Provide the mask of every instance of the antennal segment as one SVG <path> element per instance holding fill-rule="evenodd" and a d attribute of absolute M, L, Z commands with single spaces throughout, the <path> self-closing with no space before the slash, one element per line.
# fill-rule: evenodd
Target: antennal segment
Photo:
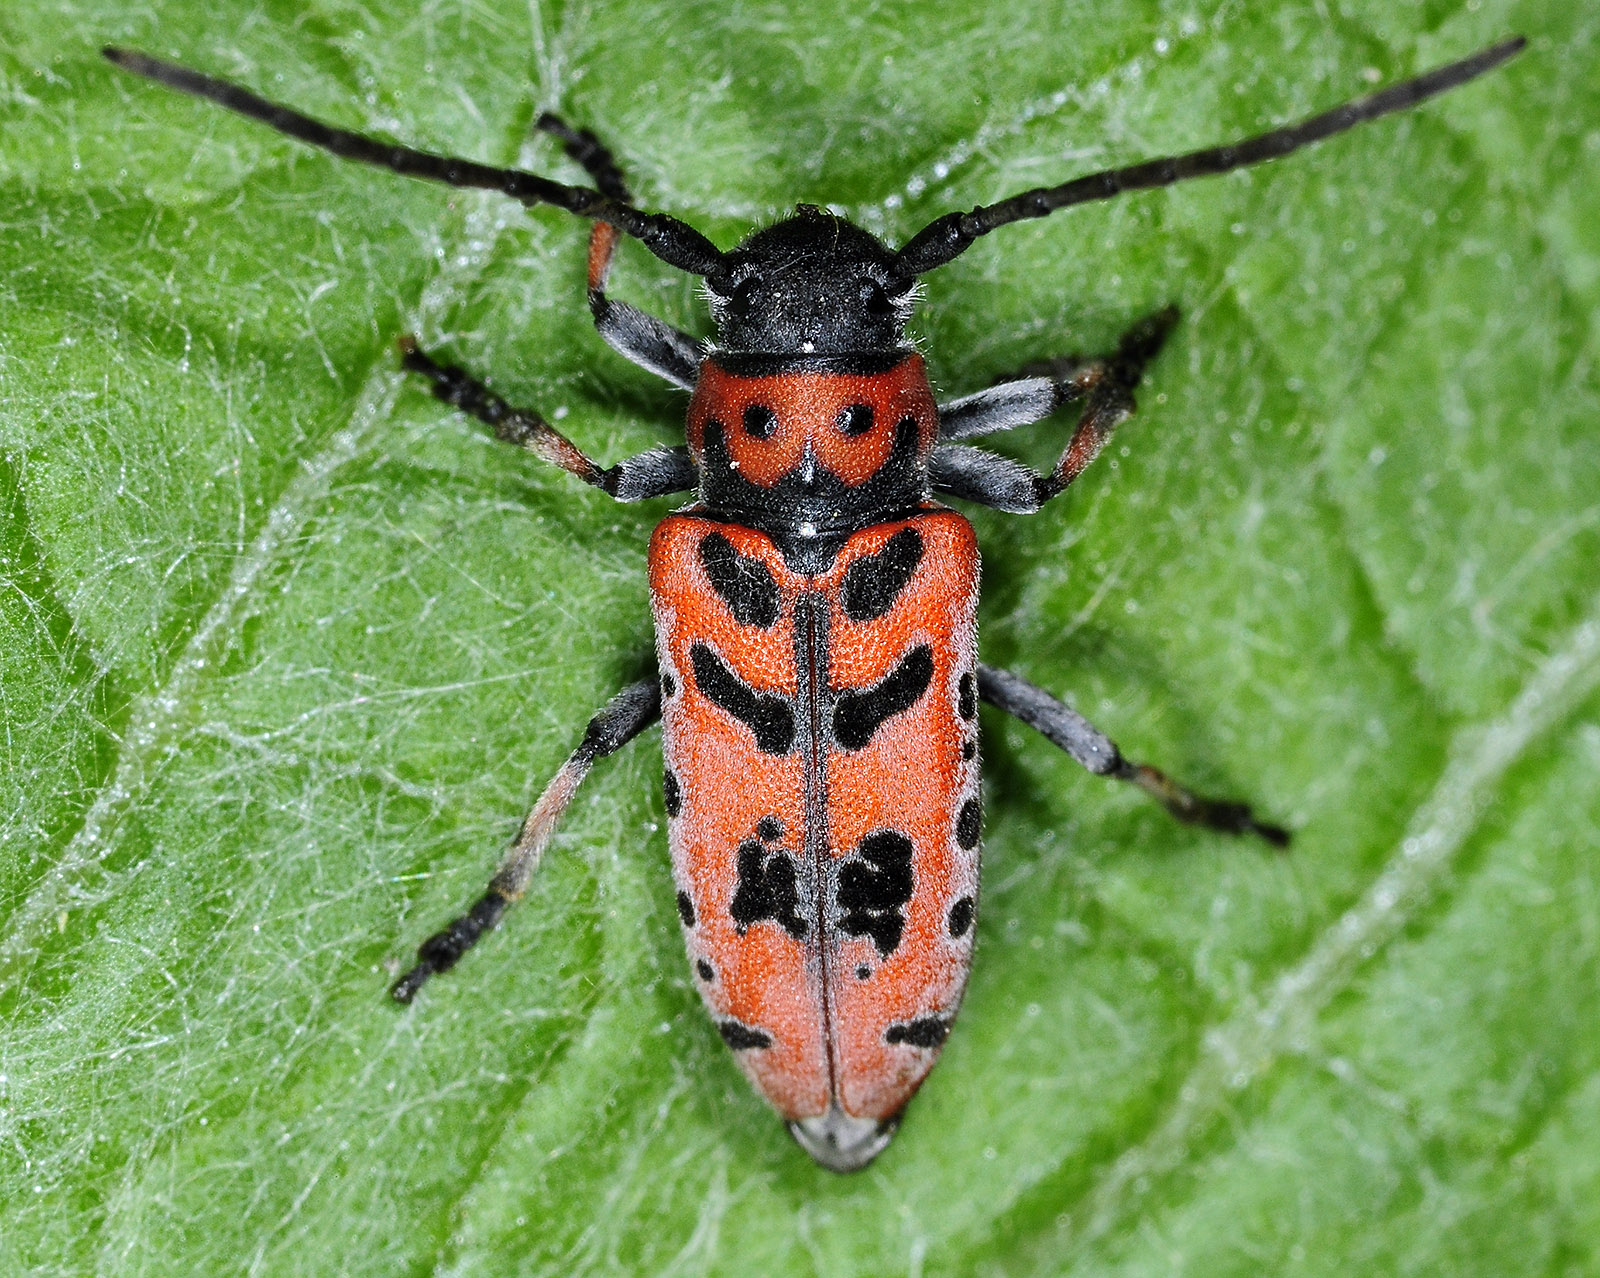
<path fill-rule="evenodd" d="M 902 276 L 916 276 L 951 261 L 982 236 L 1011 222 L 1042 217 L 1073 205 L 1113 198 L 1127 191 L 1160 187 L 1197 177 L 1216 175 L 1275 159 L 1376 118 L 1412 107 L 1431 97 L 1470 81 L 1513 57 L 1525 47 L 1526 38 L 1513 37 L 1461 60 L 1296 123 L 1235 143 L 1085 175 L 1055 187 L 1035 188 L 992 205 L 946 215 L 924 227 L 898 252 L 894 269 Z"/>
<path fill-rule="evenodd" d="M 456 187 L 495 190 L 529 205 L 548 204 L 613 227 L 638 240 L 659 259 L 690 274 L 705 276 L 720 271 L 724 256 L 704 235 L 669 215 L 646 212 L 593 188 L 572 186 L 520 170 L 499 168 L 386 142 L 332 126 L 265 99 L 237 85 L 134 51 L 108 46 L 101 51 L 113 64 L 179 91 L 214 102 L 291 137 L 344 158 Z"/>

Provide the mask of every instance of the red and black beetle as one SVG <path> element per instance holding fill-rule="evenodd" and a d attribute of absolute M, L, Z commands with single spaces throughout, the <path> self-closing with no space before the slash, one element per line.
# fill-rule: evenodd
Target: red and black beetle
<path fill-rule="evenodd" d="M 1289 837 L 1241 804 L 1198 797 L 1151 767 L 1129 763 L 1111 741 L 1067 705 L 1012 673 L 978 664 L 975 620 L 980 556 L 971 524 L 934 499 L 944 494 L 1007 512 L 1033 512 L 1072 483 L 1134 406 L 1132 394 L 1177 316 L 1171 308 L 1133 326 L 1106 358 L 1059 362 L 1052 377 L 1019 377 L 941 405 L 905 332 L 919 279 L 997 227 L 1080 203 L 1260 163 L 1471 80 L 1515 55 L 1518 38 L 1312 118 L 1235 144 L 1097 173 L 934 221 L 896 251 L 842 217 L 809 205 L 724 253 L 682 221 L 636 208 L 610 155 L 593 136 L 547 115 L 539 121 L 591 175 L 592 189 L 393 145 L 330 127 L 232 85 L 134 52 L 106 49 L 115 64 L 220 104 L 343 157 L 458 186 L 487 188 L 593 219 L 587 296 L 599 333 L 621 354 L 690 393 L 685 448 L 651 450 L 603 469 L 535 413 L 514 409 L 460 369 L 442 365 L 402 338 L 404 366 L 429 378 L 435 395 L 622 502 L 692 491 L 696 499 L 656 526 L 648 559 L 660 674 L 625 689 L 603 708 L 537 802 L 483 898 L 424 944 L 391 993 L 408 1004 L 431 975 L 450 969 L 523 893 L 558 821 L 590 767 L 660 718 L 664 726 L 664 787 L 678 911 L 701 994 L 740 1065 L 815 1160 L 838 1172 L 864 1167 L 888 1142 L 906 1105 L 936 1060 L 961 999 L 971 961 L 978 896 L 981 815 L 976 709 L 981 699 L 1024 720 L 1094 773 L 1136 783 L 1183 820 L 1284 845 Z M 664 262 L 703 278 L 716 337 L 705 344 L 605 293 L 618 233 L 635 237 Z M 1068 404 L 1082 405 L 1078 425 L 1055 467 L 1044 475 L 961 441 L 1039 421 Z"/>

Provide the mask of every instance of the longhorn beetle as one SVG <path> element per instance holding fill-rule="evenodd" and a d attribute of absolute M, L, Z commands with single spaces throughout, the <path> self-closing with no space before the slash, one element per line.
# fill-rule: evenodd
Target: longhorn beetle
<path fill-rule="evenodd" d="M 1132 326 L 1106 357 L 1056 362 L 1056 376 L 1021 376 L 941 405 L 906 334 L 918 280 L 997 228 L 1082 203 L 1258 164 L 1463 84 L 1515 56 L 1520 37 L 1300 122 L 1236 143 L 1095 173 L 934 220 L 895 250 L 844 218 L 808 204 L 725 252 L 681 220 L 637 208 L 611 155 L 593 135 L 546 113 L 538 122 L 590 176 L 592 188 L 413 149 L 328 126 L 229 83 L 128 50 L 103 50 L 120 67 L 217 103 L 335 155 L 454 186 L 484 188 L 591 219 L 587 299 L 600 335 L 622 355 L 689 393 L 685 447 L 652 449 L 603 468 L 535 412 L 513 408 L 471 375 L 400 339 L 403 366 L 425 378 L 438 398 L 621 502 L 692 492 L 695 499 L 655 527 L 647 560 L 660 675 L 624 688 L 591 721 L 581 742 L 541 794 L 482 899 L 419 947 L 417 962 L 391 989 L 402 1004 L 459 960 L 525 891 L 554 829 L 592 765 L 662 719 L 665 799 L 678 914 L 700 992 L 739 1065 L 813 1159 L 839 1173 L 864 1167 L 884 1148 L 945 1040 L 968 978 L 974 937 L 981 819 L 976 713 L 980 699 L 1023 720 L 1090 771 L 1139 786 L 1183 821 L 1284 846 L 1290 836 L 1240 803 L 1203 798 L 1123 753 L 1071 707 L 1011 672 L 977 663 L 975 621 L 980 556 L 969 521 L 933 499 L 944 494 L 1006 512 L 1032 513 L 1072 484 L 1134 407 L 1133 392 L 1177 317 L 1171 307 Z M 632 236 L 668 265 L 702 278 L 716 337 L 705 344 L 606 293 L 618 235 Z M 1080 420 L 1054 468 L 1044 475 L 962 441 L 1040 421 L 1073 404 Z"/>

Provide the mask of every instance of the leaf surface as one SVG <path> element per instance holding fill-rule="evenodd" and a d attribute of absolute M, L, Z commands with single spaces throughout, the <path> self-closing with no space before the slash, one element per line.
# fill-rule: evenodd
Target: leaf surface
<path fill-rule="evenodd" d="M 1600 14 L 1557 1 L 1296 6 L 857 4 L 416 4 L 12 0 L 0 34 L 0 1272 L 119 1274 L 1583 1273 L 1600 1268 L 1599 578 Z M 976 514 L 985 549 L 984 656 L 1069 697 L 1135 756 L 1295 826 L 1285 857 L 1184 828 L 999 717 L 984 717 L 988 827 L 977 967 L 959 1027 L 889 1152 L 849 1179 L 815 1169 L 746 1086 L 697 1002 L 673 915 L 654 731 L 593 773 L 524 906 L 409 1011 L 384 998 L 392 964 L 476 895 L 526 806 L 606 696 L 650 667 L 643 546 L 667 503 L 624 508 L 492 442 L 398 374 L 394 338 L 412 330 L 608 460 L 678 436 L 684 399 L 608 352 L 589 326 L 581 292 L 585 229 L 562 216 L 343 165 L 103 64 L 104 41 L 174 57 L 351 127 L 572 179 L 576 172 L 529 124 L 545 108 L 603 133 L 641 196 L 727 244 L 801 200 L 833 204 L 897 243 L 934 216 L 1097 167 L 1247 135 L 1518 32 L 1533 38 L 1523 58 L 1483 82 L 1270 167 L 1007 228 L 930 278 L 918 330 L 942 393 L 963 394 L 1034 358 L 1107 347 L 1132 319 L 1176 301 L 1184 319 L 1141 391 L 1141 409 L 1075 491 L 1032 520 Z M 695 333 L 706 331 L 694 287 L 625 245 L 614 289 Z M 1043 464 L 1070 427 L 1056 420 L 996 446 Z"/>

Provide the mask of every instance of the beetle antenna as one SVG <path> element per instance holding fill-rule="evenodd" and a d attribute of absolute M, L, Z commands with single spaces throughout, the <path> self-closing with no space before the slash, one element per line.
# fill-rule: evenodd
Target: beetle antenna
<path fill-rule="evenodd" d="M 1221 174 L 1277 158 L 1381 116 L 1413 107 L 1426 99 L 1466 83 L 1507 61 L 1525 48 L 1526 38 L 1518 36 L 1503 41 L 1468 57 L 1293 124 L 1238 142 L 1085 175 L 1056 186 L 1031 189 L 995 204 L 945 215 L 926 226 L 898 251 L 895 268 L 901 276 L 916 276 L 953 260 L 980 237 L 1008 223 L 1046 216 L 1065 207 L 1112 198 L 1127 191 L 1167 186 L 1187 179 Z"/>
<path fill-rule="evenodd" d="M 687 273 L 703 276 L 717 273 L 723 266 L 723 255 L 703 234 L 669 215 L 642 211 L 628 202 L 593 188 L 567 185 L 526 171 L 493 167 L 472 161 L 397 145 L 334 127 L 263 98 L 235 84 L 130 50 L 108 46 L 101 51 L 115 65 L 177 90 L 209 100 L 296 139 L 345 158 L 452 186 L 495 190 L 529 205 L 548 204 L 611 226 L 636 239 L 661 260 Z"/>

